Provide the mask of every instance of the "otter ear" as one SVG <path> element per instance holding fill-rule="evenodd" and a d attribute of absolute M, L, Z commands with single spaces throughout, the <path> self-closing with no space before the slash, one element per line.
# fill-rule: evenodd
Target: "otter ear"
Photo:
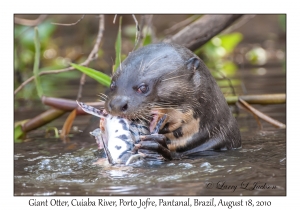
<path fill-rule="evenodd" d="M 186 61 L 187 69 L 191 70 L 195 70 L 199 68 L 200 64 L 200 62 L 198 58 L 197 57 L 194 57 L 190 58 L 190 59 Z"/>

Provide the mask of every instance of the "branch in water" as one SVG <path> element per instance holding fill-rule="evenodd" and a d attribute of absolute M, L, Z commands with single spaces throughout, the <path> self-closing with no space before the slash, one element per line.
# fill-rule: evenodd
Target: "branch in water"
<path fill-rule="evenodd" d="M 22 130 L 24 134 L 28 133 L 28 132 L 38 128 L 58 118 L 64 114 L 66 112 L 72 111 L 76 109 L 76 115 L 86 115 L 87 113 L 82 110 L 74 100 L 70 100 L 66 99 L 58 98 L 47 97 L 43 96 L 42 99 L 43 104 L 54 107 L 44 112 L 33 118 L 26 121 L 22 126 Z M 104 106 L 104 102 L 86 102 L 86 104 L 91 106 L 98 107 L 102 109 Z"/>
<path fill-rule="evenodd" d="M 51 106 L 51 107 L 62 110 L 67 111 L 71 111 L 77 108 L 78 106 L 78 104 L 74 100 L 59 98 L 49 97 L 43 96 L 42 99 L 42 103 L 45 105 Z M 101 102 L 86 102 L 85 104 L 96 107 L 98 107 L 101 109 L 105 108 L 104 107 L 104 103 L 103 101 Z M 81 109 L 78 108 L 77 111 L 79 111 L 81 115 L 81 113 Z M 86 113 L 84 112 L 82 112 L 82 113 Z"/>
<path fill-rule="evenodd" d="M 244 99 L 239 98 L 238 102 L 245 108 L 252 113 L 258 117 L 262 119 L 276 127 L 281 128 L 286 128 L 286 125 L 270 117 L 259 111 L 243 100 Z"/>
<path fill-rule="evenodd" d="M 33 118 L 29 120 L 22 126 L 22 130 L 27 133 L 28 132 L 44 125 L 59 117 L 65 113 L 65 111 L 61 110 L 54 109 L 50 109 Z"/>
<path fill-rule="evenodd" d="M 228 104 L 231 105 L 235 104 L 240 99 L 241 99 L 251 104 L 260 104 L 264 105 L 271 104 L 282 104 L 286 103 L 286 94 L 264 94 L 262 95 L 252 95 L 234 96 L 227 96 L 225 97 Z"/>

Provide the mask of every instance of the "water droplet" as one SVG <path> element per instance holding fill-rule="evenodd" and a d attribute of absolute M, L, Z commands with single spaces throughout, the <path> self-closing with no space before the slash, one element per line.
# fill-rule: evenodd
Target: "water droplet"
<path fill-rule="evenodd" d="M 41 164 L 44 165 L 48 165 L 49 164 L 51 160 L 49 159 L 45 159 L 41 161 Z"/>
<path fill-rule="evenodd" d="M 174 166 L 176 164 L 174 163 L 171 163 L 167 164 L 167 166 Z"/>
<path fill-rule="evenodd" d="M 207 162 L 205 162 L 201 164 L 200 167 L 211 167 L 211 164 Z"/>
<path fill-rule="evenodd" d="M 183 167 L 188 169 L 193 167 L 193 165 L 189 163 L 180 163 L 177 165 L 181 166 L 185 166 Z"/>

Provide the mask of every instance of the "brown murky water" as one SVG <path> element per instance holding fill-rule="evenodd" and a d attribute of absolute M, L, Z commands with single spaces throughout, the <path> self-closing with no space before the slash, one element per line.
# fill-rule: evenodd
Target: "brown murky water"
<path fill-rule="evenodd" d="M 144 162 L 133 166 L 123 167 L 110 166 L 106 165 L 101 166 L 92 164 L 97 160 L 95 153 L 97 147 L 93 138 L 87 135 L 75 135 L 67 144 L 58 139 L 50 138 L 46 139 L 36 134 L 32 141 L 14 145 L 14 195 L 286 195 L 286 129 L 277 129 L 263 122 L 263 129 L 259 130 L 255 120 L 249 112 L 241 111 L 237 118 L 240 127 L 242 138 L 242 149 L 226 152 L 218 153 L 212 156 L 196 157 L 192 159 L 178 161 L 164 162 L 154 161 Z M 262 76 L 256 75 L 250 70 L 245 71 L 245 85 L 248 90 L 248 94 L 265 93 L 285 93 L 285 73 L 279 68 L 267 69 L 266 74 Z M 286 104 L 281 105 L 255 106 L 259 110 L 286 124 Z M 88 116 L 74 123 L 83 129 L 88 120 Z M 21 119 L 25 117 L 18 113 L 14 115 Z M 55 124 L 60 127 L 61 122 Z M 257 85 L 263 83 L 263 87 Z M 91 95 L 96 96 L 96 92 Z M 88 85 L 84 88 L 88 89 Z"/>
<path fill-rule="evenodd" d="M 285 131 L 265 131 L 252 134 L 243 132 L 243 149 L 227 152 L 207 157 L 199 157 L 189 160 L 166 162 L 147 162 L 142 165 L 131 167 L 97 166 L 92 164 L 96 159 L 93 153 L 95 147 L 88 145 L 80 145 L 81 148 L 71 152 L 65 151 L 65 147 L 58 141 L 49 141 L 45 143 L 41 139 L 31 143 L 24 149 L 16 145 L 15 164 L 15 195 L 285 195 L 286 183 L 286 174 Z M 40 144 L 37 151 L 36 146 L 39 140 Z"/>

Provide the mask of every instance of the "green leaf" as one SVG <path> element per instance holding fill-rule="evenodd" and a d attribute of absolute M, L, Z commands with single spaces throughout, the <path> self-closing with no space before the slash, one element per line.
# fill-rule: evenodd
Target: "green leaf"
<path fill-rule="evenodd" d="M 38 95 L 41 98 L 43 94 L 43 90 L 41 84 L 39 75 L 39 71 L 40 55 L 40 43 L 38 29 L 39 28 L 35 27 L 35 34 L 34 38 L 35 50 L 35 55 L 34 64 L 33 73 L 35 77 L 35 84 L 37 89 Z"/>
<path fill-rule="evenodd" d="M 100 83 L 108 87 L 109 87 L 111 82 L 111 78 L 107 75 L 99 71 L 83 66 L 77 64 L 71 63 L 70 65 L 76 69 L 82 72 L 90 77 L 94 79 Z"/>
<path fill-rule="evenodd" d="M 57 128 L 55 127 L 50 127 L 46 128 L 46 134 L 49 134 L 52 129 L 54 132 L 54 136 L 55 138 L 59 138 L 59 132 Z"/>
<path fill-rule="evenodd" d="M 231 61 L 227 61 L 223 63 L 223 67 L 222 70 L 226 75 L 227 76 L 231 76 L 235 75 L 237 68 L 236 64 Z"/>
<path fill-rule="evenodd" d="M 22 129 L 22 125 L 21 124 L 17 124 L 19 125 L 15 126 L 14 131 L 14 141 L 15 143 L 19 143 L 22 142 L 22 137 L 26 135 L 25 134 Z"/>
<path fill-rule="evenodd" d="M 145 38 L 144 37 L 143 46 L 145 46 L 152 43 L 152 39 L 150 34 L 147 34 Z"/>
<path fill-rule="evenodd" d="M 221 46 L 225 49 L 227 53 L 231 53 L 239 42 L 243 39 L 243 35 L 240 33 L 230 33 L 232 34 L 227 34 L 219 36 L 219 37 L 221 40 Z"/>
<path fill-rule="evenodd" d="M 115 45 L 115 49 L 116 53 L 115 63 L 113 69 L 113 71 L 117 71 L 116 70 L 119 66 L 121 62 L 121 49 L 122 45 L 121 34 L 121 29 L 122 19 L 122 15 L 119 20 L 119 29 Z"/>

